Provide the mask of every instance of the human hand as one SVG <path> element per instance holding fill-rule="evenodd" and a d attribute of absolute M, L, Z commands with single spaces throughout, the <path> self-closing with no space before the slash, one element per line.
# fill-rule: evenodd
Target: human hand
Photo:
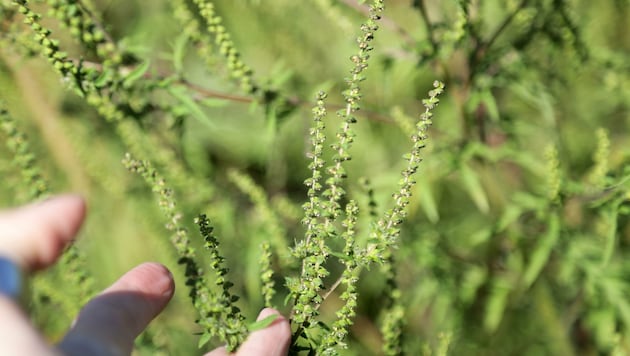
<path fill-rule="evenodd" d="M 172 276 L 166 267 L 157 263 L 145 263 L 128 272 L 112 285 L 90 301 L 82 310 L 70 329 L 59 345 L 49 346 L 14 300 L 0 293 L 0 355 L 130 355 L 135 339 L 146 327 L 150 321 L 162 311 L 172 297 L 175 288 Z M 68 244 L 72 241 L 84 220 L 86 208 L 82 199 L 76 196 L 67 195 L 9 211 L 0 212 L 0 257 L 8 258 L 26 273 L 37 271 L 52 265 Z M 235 355 L 265 355 L 282 356 L 287 354 L 291 333 L 288 321 L 281 316 L 268 327 L 252 333 Z M 228 355 L 224 348 L 218 348 L 205 356 L 219 356 Z M 278 312 L 266 308 L 259 314 L 261 319 Z"/>

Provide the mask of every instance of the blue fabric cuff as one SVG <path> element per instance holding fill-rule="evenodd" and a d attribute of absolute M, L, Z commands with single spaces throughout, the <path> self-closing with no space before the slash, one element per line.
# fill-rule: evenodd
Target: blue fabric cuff
<path fill-rule="evenodd" d="M 17 300 L 20 296 L 21 291 L 22 287 L 22 277 L 20 269 L 14 262 L 4 257 L 0 256 L 0 295 L 4 295 L 12 299 Z"/>

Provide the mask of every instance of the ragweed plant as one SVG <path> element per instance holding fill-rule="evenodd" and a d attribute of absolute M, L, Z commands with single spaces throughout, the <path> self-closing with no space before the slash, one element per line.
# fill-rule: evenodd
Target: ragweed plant
<path fill-rule="evenodd" d="M 418 133 L 413 135 L 414 148 L 406 158 L 409 166 L 404 170 L 399 193 L 394 194 L 395 208 L 378 224 L 383 228 L 374 236 L 378 243 L 370 245 L 363 250 L 355 242 L 355 230 L 358 208 L 356 202 L 350 201 L 345 209 L 346 217 L 342 224 L 345 231 L 338 233 L 336 223 L 341 214 L 341 200 L 346 194 L 342 184 L 347 175 L 343 164 L 351 158 L 349 151 L 356 136 L 350 128 L 357 120 L 354 114 L 359 109 L 360 93 L 359 83 L 365 79 L 362 74 L 366 68 L 372 41 L 384 6 L 382 1 L 375 1 L 370 7 L 368 22 L 361 26 L 361 34 L 357 39 L 359 50 L 351 59 L 354 66 L 347 81 L 348 89 L 343 93 L 347 106 L 337 113 L 342 122 L 335 142 L 329 145 L 334 153 L 331 165 L 325 170 L 329 177 L 325 181 L 326 189 L 322 191 L 323 168 L 325 164 L 322 155 L 327 140 L 324 133 L 326 113 L 324 102 L 326 94 L 322 92 L 318 94 L 313 112 L 314 125 L 310 130 L 312 149 L 308 156 L 313 160 L 309 165 L 312 175 L 306 182 L 309 200 L 304 206 L 305 215 L 303 222 L 306 227 L 305 239 L 294 248 L 293 257 L 301 262 L 302 266 L 300 277 L 287 279 L 288 294 L 293 301 L 291 319 L 295 326 L 292 349 L 293 353 L 309 349 L 321 354 L 334 354 L 336 347 L 343 347 L 357 307 L 357 294 L 356 285 L 361 269 L 367 267 L 373 262 L 380 262 L 391 268 L 391 259 L 382 257 L 390 254 L 389 249 L 396 245 L 397 226 L 403 221 L 415 173 L 421 160 L 419 151 L 424 147 L 433 110 L 439 101 L 437 97 L 443 92 L 443 84 L 436 82 L 429 98 L 423 102 L 426 109 L 418 126 Z M 327 335 L 316 335 L 323 330 L 315 319 L 322 302 L 341 284 L 346 288 L 341 297 L 345 305 L 337 314 L 337 318 Z M 343 250 L 337 254 L 345 266 L 344 272 L 325 294 L 320 294 L 324 287 L 324 279 L 330 274 L 324 265 L 333 251 L 328 240 L 341 237 L 346 242 Z M 243 341 L 246 330 L 219 324 L 209 326 L 201 344 L 205 343 L 211 336 L 217 335 L 229 345 L 229 349 L 234 349 Z M 250 195 L 263 214 L 270 214 L 271 210 L 261 192 L 246 178 L 232 171 L 231 178 L 241 189 Z M 146 165 L 127 160 L 126 166 L 142 174 L 163 198 L 161 204 L 171 210 L 175 203 L 168 199 L 169 194 L 161 188 L 163 180 L 156 180 L 156 172 L 141 167 Z M 211 264 L 218 274 L 216 279 L 219 286 L 223 286 L 226 270 L 219 266 L 223 258 L 216 254 L 215 239 L 208 235 L 211 230 L 206 219 L 199 217 L 200 227 L 213 257 Z M 268 244 L 263 254 L 263 293 L 266 305 L 270 305 L 272 296 Z M 239 314 L 205 314 L 207 319 L 234 320 L 238 326 L 242 318 Z M 223 301 L 217 302 L 232 311 L 239 311 L 233 303 L 238 299 L 232 296 L 224 288 Z M 188 247 L 178 249 L 184 261 L 195 261 Z M 277 223 L 270 226 L 270 233 L 277 235 L 282 233 Z M 203 17 L 212 16 L 212 7 L 205 3 Z M 190 294 L 197 308 L 203 308 L 197 301 L 195 288 Z M 167 209 L 167 218 L 172 222 L 178 215 Z M 272 215 L 267 215 L 266 221 L 276 220 Z M 187 265 L 186 271 L 197 269 Z M 194 281 L 187 285 L 198 285 Z"/>
<path fill-rule="evenodd" d="M 167 222 L 166 228 L 173 232 L 171 241 L 178 255 L 178 264 L 183 265 L 190 298 L 199 314 L 197 322 L 203 329 L 202 336 L 199 342 L 200 347 L 209 341 L 211 337 L 218 337 L 227 344 L 227 350 L 232 351 L 243 342 L 248 330 L 239 309 L 233 304 L 239 299 L 230 293 L 229 289 L 233 284 L 225 277 L 228 271 L 224 264 L 224 259 L 218 251 L 218 242 L 205 215 L 198 216 L 195 221 L 205 242 L 204 246 L 210 254 L 210 266 L 214 273 L 213 283 L 215 288 L 211 289 L 203 274 L 203 270 L 198 265 L 195 249 L 191 246 L 191 242 L 187 229 L 180 224 L 182 214 L 177 211 L 172 189 L 168 188 L 165 181 L 148 162 L 135 160 L 128 154 L 123 163 L 129 170 L 142 176 L 159 199 L 159 204 L 165 215 Z"/>

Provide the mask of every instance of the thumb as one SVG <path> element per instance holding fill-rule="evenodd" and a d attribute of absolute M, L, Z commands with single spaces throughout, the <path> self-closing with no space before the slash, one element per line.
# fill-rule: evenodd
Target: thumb
<path fill-rule="evenodd" d="M 165 266 L 155 263 L 145 263 L 128 272 L 102 293 L 90 301 L 80 313 L 74 325 L 58 346 L 68 355 L 130 355 L 134 340 L 147 325 L 167 304 L 174 292 L 174 286 L 172 276 Z"/>

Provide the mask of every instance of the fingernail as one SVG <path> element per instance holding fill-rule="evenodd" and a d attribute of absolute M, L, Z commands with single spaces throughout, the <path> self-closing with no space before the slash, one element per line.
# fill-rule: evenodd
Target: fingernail
<path fill-rule="evenodd" d="M 155 264 L 156 268 L 160 268 L 160 277 L 156 283 L 156 287 L 162 291 L 161 296 L 166 297 L 171 297 L 174 293 L 175 287 L 173 274 L 171 272 L 167 267 L 161 264 Z"/>

